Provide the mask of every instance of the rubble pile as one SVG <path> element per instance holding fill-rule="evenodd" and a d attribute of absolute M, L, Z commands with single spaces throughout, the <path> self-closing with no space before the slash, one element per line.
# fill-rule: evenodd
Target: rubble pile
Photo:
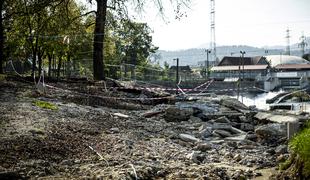
<path fill-rule="evenodd" d="M 0 137 L 0 179 L 32 178 L 107 179 L 184 179 L 188 178 L 209 179 L 249 179 L 261 176 L 265 177 L 264 169 L 275 168 L 278 162 L 283 161 L 288 157 L 285 128 L 282 124 L 263 121 L 255 117 L 258 111 L 247 107 L 234 99 L 226 97 L 210 97 L 188 98 L 174 104 L 158 104 L 159 100 L 153 105 L 135 102 L 135 106 L 143 107 L 142 109 L 112 108 L 111 104 L 91 104 L 78 103 L 81 95 L 59 89 L 50 88 L 45 95 L 34 96 L 32 85 L 20 83 L 1 83 L 0 90 L 0 120 L 1 124 Z M 37 100 L 50 102 L 58 106 L 57 110 L 46 109 L 38 107 L 32 103 Z M 153 93 L 146 93 L 141 90 L 140 94 L 127 92 L 126 97 L 153 96 L 159 97 Z M 120 96 L 126 92 L 121 91 L 118 95 L 116 91 L 112 96 Z"/>

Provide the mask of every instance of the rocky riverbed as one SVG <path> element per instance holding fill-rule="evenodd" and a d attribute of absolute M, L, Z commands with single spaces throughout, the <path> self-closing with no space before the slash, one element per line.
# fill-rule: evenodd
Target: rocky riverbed
<path fill-rule="evenodd" d="M 100 85 L 90 85 L 84 84 L 82 88 L 74 88 L 74 85 L 56 84 L 46 88 L 44 94 L 31 84 L 17 81 L 2 81 L 0 87 L 0 179 L 26 179 L 30 178 L 49 179 L 57 178 L 80 179 L 204 179 L 245 179 L 266 178 L 277 168 L 277 164 L 288 158 L 286 131 L 286 125 L 256 118 L 257 110 L 249 108 L 234 99 L 219 96 L 171 98 L 169 94 L 163 93 L 143 91 L 121 91 L 105 89 Z M 56 107 L 54 110 L 36 105 L 37 100 L 50 103 Z M 166 103 L 159 101 L 160 97 L 169 99 Z M 139 101 L 133 100 L 140 97 Z M 300 119 L 306 119 L 306 115 Z"/>

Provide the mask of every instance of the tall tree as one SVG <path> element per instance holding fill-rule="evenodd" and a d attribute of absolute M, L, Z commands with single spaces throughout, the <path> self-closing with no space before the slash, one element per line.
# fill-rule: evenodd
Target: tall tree
<path fill-rule="evenodd" d="M 108 4 L 108 0 L 96 0 L 97 5 L 96 18 L 96 22 L 94 32 L 93 55 L 93 59 L 94 79 L 99 80 L 103 80 L 105 79 L 104 70 L 104 64 L 103 53 L 104 41 L 105 29 L 106 19 Z M 126 2 L 130 0 L 112 0 L 111 4 L 113 5 L 112 9 L 117 10 L 119 14 L 120 13 L 125 13 L 125 11 L 121 11 L 127 8 L 126 7 Z M 175 11 L 177 14 L 176 18 L 177 17 L 183 16 L 180 9 L 183 5 L 187 5 L 187 3 L 191 0 L 177 0 L 173 1 L 169 1 L 174 5 L 175 5 L 176 10 Z M 148 4 L 148 0 L 132 0 L 131 1 L 133 5 L 135 5 L 139 10 L 143 9 L 144 5 Z M 164 11 L 164 7 L 162 1 L 163 0 L 152 0 L 152 1 L 162 14 Z M 93 0 L 89 0 L 90 3 Z"/>
<path fill-rule="evenodd" d="M 103 53 L 104 41 L 105 28 L 107 9 L 107 0 L 96 0 L 97 4 L 96 18 L 96 22 L 94 32 L 93 52 L 93 69 L 94 79 L 99 80 L 103 80 L 105 79 L 104 72 Z"/>
<path fill-rule="evenodd" d="M 3 68 L 4 56 L 3 51 L 4 53 L 4 36 L 3 21 L 3 17 L 2 13 L 3 15 L 4 4 L 4 0 L 0 0 L 0 74 L 3 74 Z"/>

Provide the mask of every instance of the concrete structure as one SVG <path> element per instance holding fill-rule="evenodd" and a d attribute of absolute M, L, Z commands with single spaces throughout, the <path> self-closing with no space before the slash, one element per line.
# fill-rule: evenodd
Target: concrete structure
<path fill-rule="evenodd" d="M 263 78 L 265 86 L 265 90 L 270 91 L 268 90 L 273 90 L 274 88 L 279 87 L 286 89 L 300 89 L 305 87 L 308 86 L 309 82 L 310 74 L 310 63 L 306 60 L 300 57 L 295 56 L 279 55 L 273 55 L 271 56 L 266 56 L 266 58 L 270 65 L 271 69 L 271 71 Z"/>
<path fill-rule="evenodd" d="M 220 62 L 218 65 L 211 68 L 212 74 L 211 72 L 211 77 L 218 80 L 222 80 L 234 78 L 243 78 L 249 80 L 255 80 L 257 76 L 266 76 L 269 65 L 268 61 L 262 56 L 252 57 L 243 57 L 245 58 L 238 57 L 233 57 L 225 56 Z"/>
<path fill-rule="evenodd" d="M 218 66 L 212 67 L 211 72 L 212 70 L 211 77 L 217 80 L 236 79 L 252 80 L 264 84 L 264 88 L 267 92 L 276 88 L 293 89 L 300 89 L 305 87 L 309 85 L 310 75 L 310 62 L 300 57 L 295 56 L 279 55 L 270 55 L 272 56 L 243 57 L 245 58 L 237 57 L 224 57 Z"/>

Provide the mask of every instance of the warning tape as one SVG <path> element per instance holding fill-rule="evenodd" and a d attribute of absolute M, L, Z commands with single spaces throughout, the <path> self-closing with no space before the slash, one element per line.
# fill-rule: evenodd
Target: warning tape
<path fill-rule="evenodd" d="M 214 80 L 209 80 L 211 81 L 208 81 L 196 87 L 191 89 L 192 88 L 169 88 L 153 87 L 126 87 L 128 88 L 124 87 L 111 87 L 108 89 L 113 90 L 147 90 L 152 91 L 150 90 L 161 91 L 177 91 L 181 90 L 185 92 L 195 91 L 202 90 L 206 90 L 210 85 L 213 81 Z M 207 86 L 207 87 L 202 89 L 201 87 L 205 86 L 206 84 Z"/>
<path fill-rule="evenodd" d="M 87 97 L 98 97 L 103 99 L 107 99 L 122 100 L 158 100 L 169 99 L 173 99 L 176 97 L 173 95 L 164 97 L 152 98 L 135 98 L 119 97 L 112 97 L 96 95 L 92 95 L 78 92 L 65 89 L 56 87 L 55 86 L 47 85 L 46 83 L 46 87 L 48 87 L 52 89 L 55 89 L 64 91 L 70 93 L 72 93 L 80 95 Z"/>

